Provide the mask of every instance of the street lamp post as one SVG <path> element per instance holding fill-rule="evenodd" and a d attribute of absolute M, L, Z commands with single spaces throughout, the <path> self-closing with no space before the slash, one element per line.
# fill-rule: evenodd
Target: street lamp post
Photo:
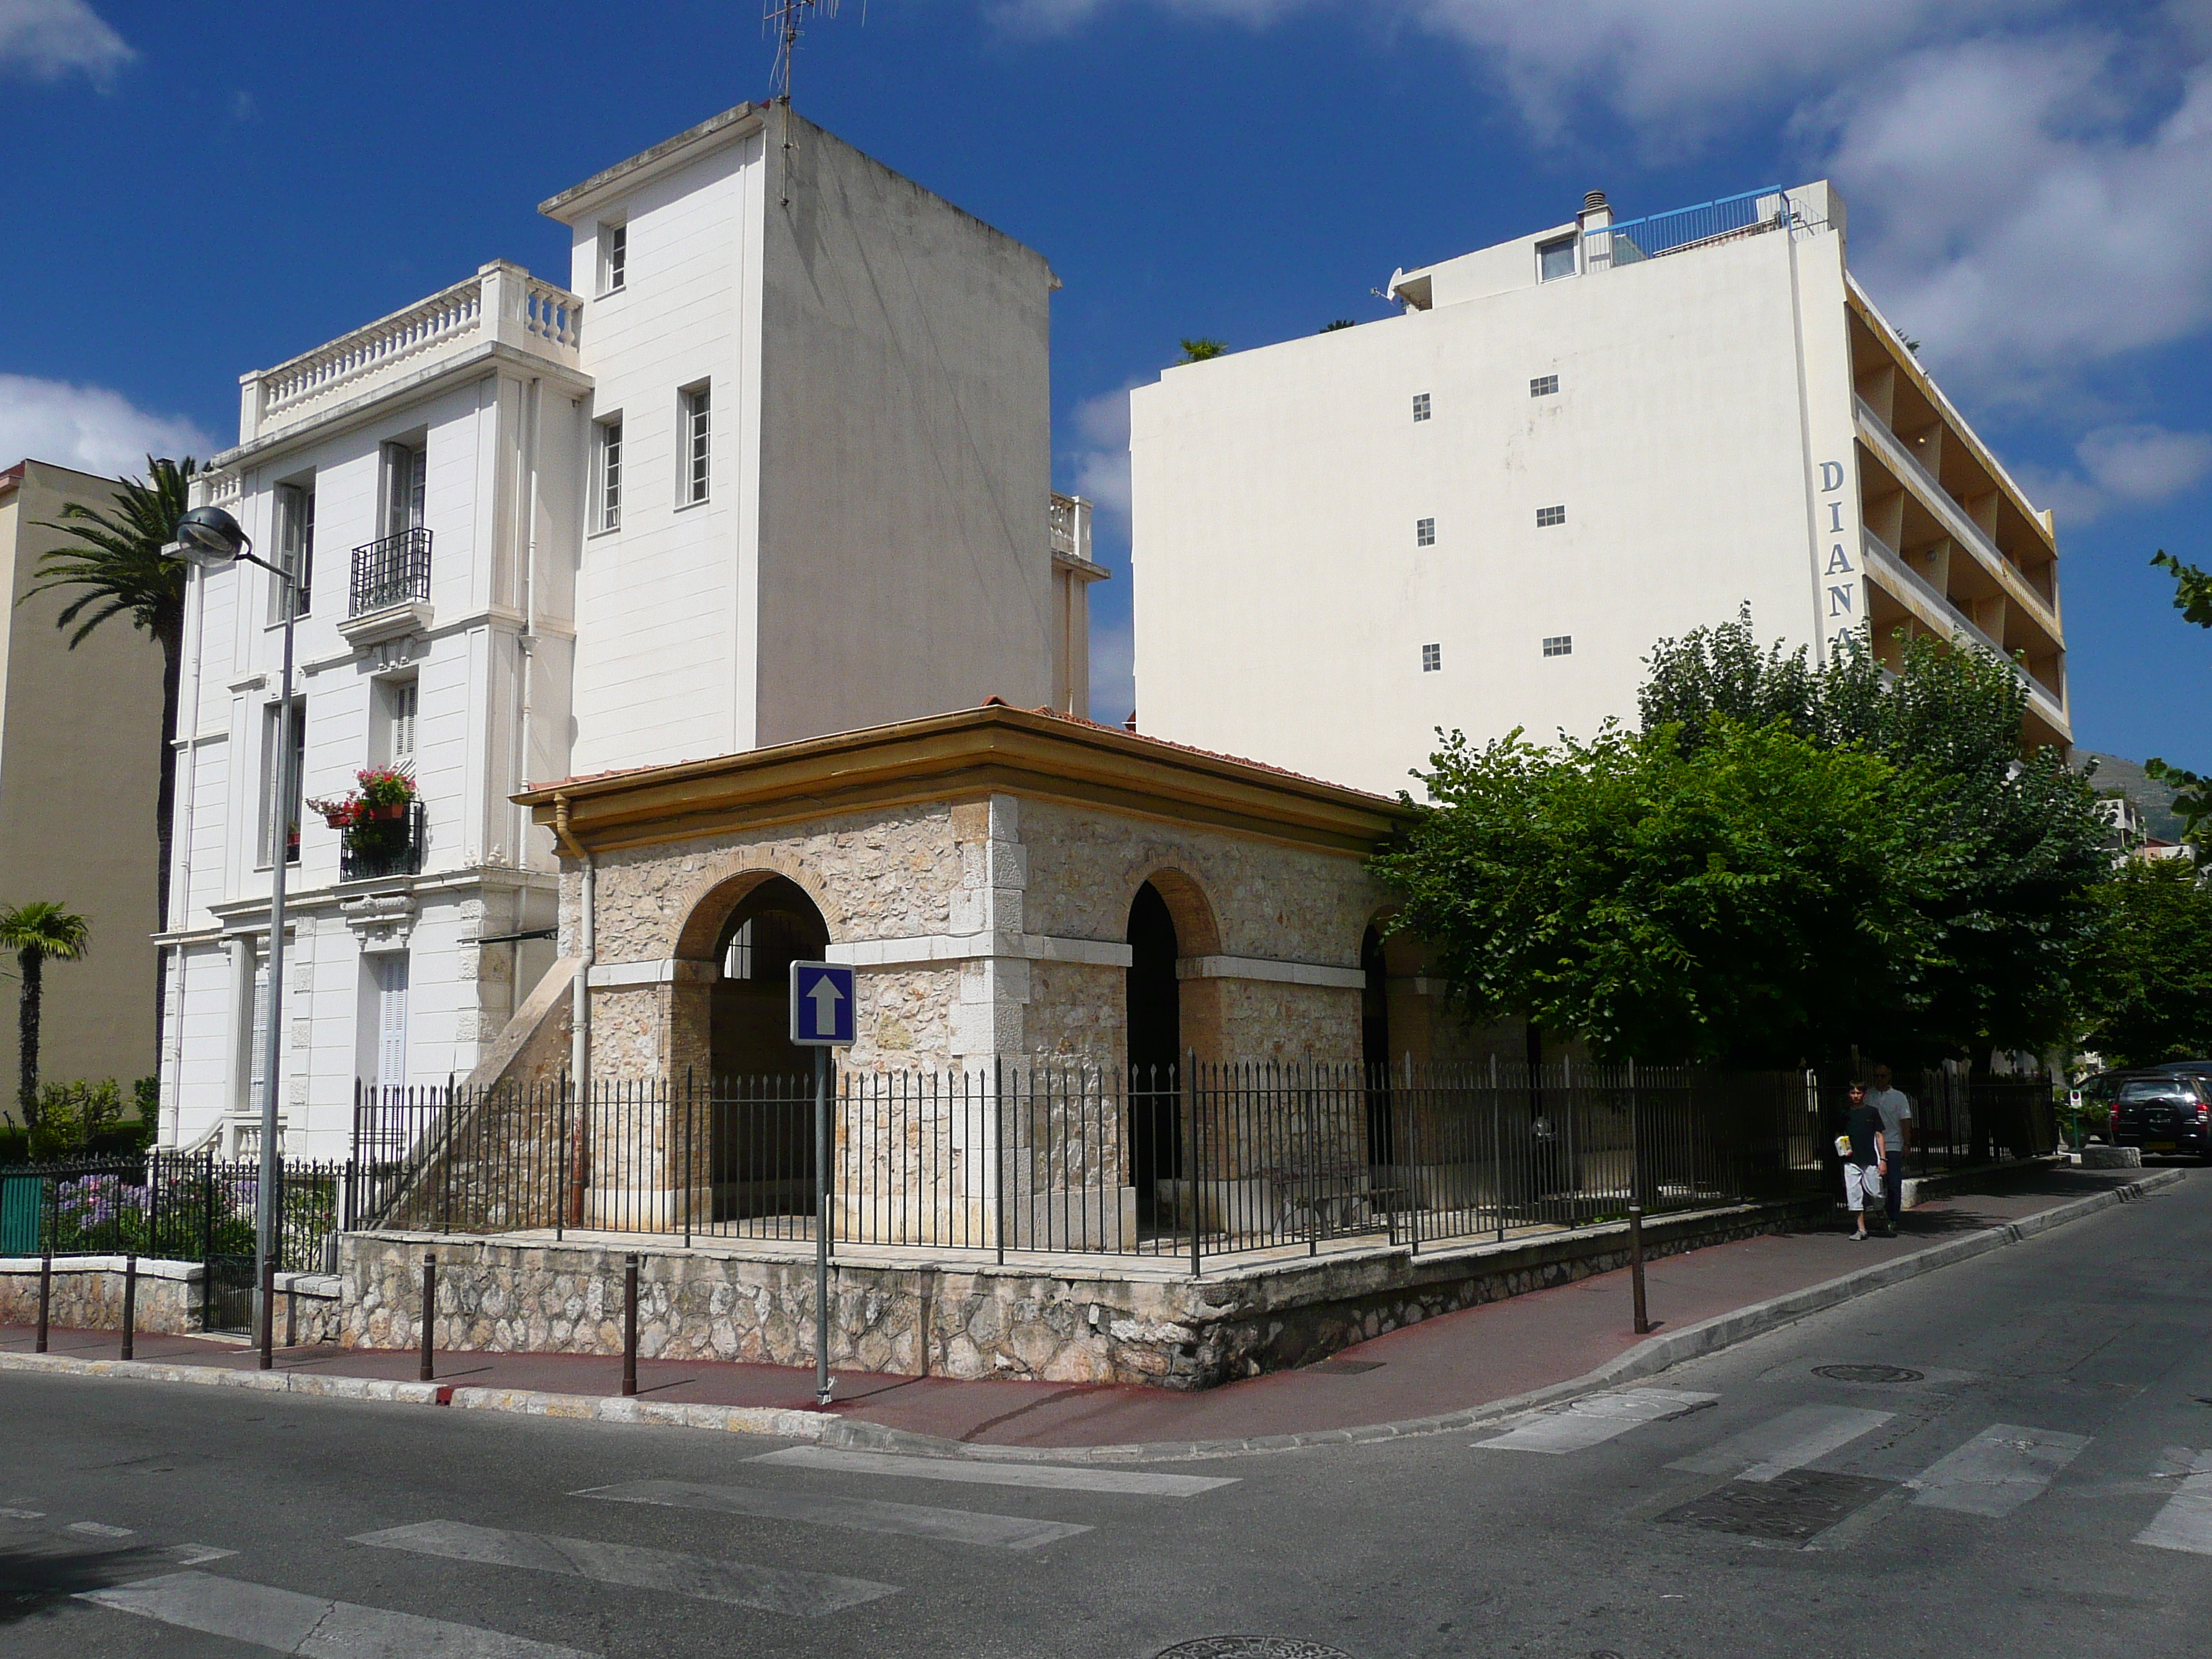
<path fill-rule="evenodd" d="M 252 555 L 251 540 L 231 515 L 219 507 L 202 507 L 189 510 L 176 526 L 177 542 L 184 557 L 207 572 L 246 562 L 268 571 L 286 585 L 283 614 L 283 668 L 271 800 L 269 805 L 272 860 L 266 1025 L 256 1216 L 256 1294 L 261 1370 L 273 1364 L 273 1273 L 279 1261 L 277 1136 L 290 802 L 294 789 L 291 733 L 297 582 L 293 574 Z"/>

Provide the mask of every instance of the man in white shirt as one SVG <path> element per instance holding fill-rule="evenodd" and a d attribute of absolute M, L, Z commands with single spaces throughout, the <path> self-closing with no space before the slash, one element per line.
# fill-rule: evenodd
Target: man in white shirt
<path fill-rule="evenodd" d="M 1885 1144 L 1888 1149 L 1885 1183 L 1890 1224 L 1893 1227 L 1901 1211 L 1901 1189 L 1905 1153 L 1911 1143 L 1910 1126 L 1915 1115 L 1911 1097 L 1893 1086 L 1891 1068 L 1886 1064 L 1878 1064 L 1874 1069 L 1874 1089 L 1869 1093 L 1867 1103 L 1880 1112 L 1883 1122 Z"/>

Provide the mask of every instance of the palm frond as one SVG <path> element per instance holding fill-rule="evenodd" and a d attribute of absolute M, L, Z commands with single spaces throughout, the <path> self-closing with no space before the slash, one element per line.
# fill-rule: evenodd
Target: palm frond
<path fill-rule="evenodd" d="M 62 589 L 83 589 L 62 612 L 57 626 L 70 627 L 89 605 L 102 606 L 71 635 L 72 648 L 108 617 L 128 611 L 136 627 L 157 635 L 180 621 L 189 568 L 185 561 L 164 554 L 189 500 L 189 481 L 198 469 L 192 457 L 180 462 L 148 456 L 148 481 L 126 480 L 118 487 L 116 507 L 107 511 L 81 501 L 67 503 L 55 520 L 40 525 L 73 538 L 40 558 L 38 580 L 27 589 L 19 605 L 35 594 Z"/>

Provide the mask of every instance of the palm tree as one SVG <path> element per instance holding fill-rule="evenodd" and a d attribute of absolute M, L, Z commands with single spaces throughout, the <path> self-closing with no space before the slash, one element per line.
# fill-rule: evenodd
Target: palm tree
<path fill-rule="evenodd" d="M 19 1104 L 27 1127 L 36 1127 L 38 1115 L 38 1082 L 43 967 L 45 960 L 71 961 L 82 958 L 88 951 L 89 929 L 84 919 L 52 901 L 35 901 L 0 910 L 0 949 L 15 951 L 21 973 L 19 1012 L 20 1048 Z"/>
<path fill-rule="evenodd" d="M 125 480 L 112 513 L 73 501 L 62 507 L 58 521 L 42 524 L 75 539 L 46 554 L 39 565 L 42 580 L 23 597 L 52 589 L 82 589 L 58 614 L 57 626 L 77 625 L 69 641 L 71 650 L 110 617 L 126 614 L 134 626 L 150 634 L 163 653 L 163 698 L 156 811 L 157 850 L 155 932 L 167 927 L 176 764 L 173 744 L 179 694 L 181 643 L 189 565 L 163 550 L 175 540 L 175 526 L 187 507 L 189 481 L 198 469 L 192 457 L 178 461 L 148 456 L 148 480 Z M 155 1029 L 158 1054 L 167 963 L 157 958 Z"/>

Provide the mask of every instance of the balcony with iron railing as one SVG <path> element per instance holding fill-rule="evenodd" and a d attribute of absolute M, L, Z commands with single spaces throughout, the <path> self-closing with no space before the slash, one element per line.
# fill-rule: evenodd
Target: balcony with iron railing
<path fill-rule="evenodd" d="M 433 538 L 428 527 L 416 526 L 355 548 L 352 551 L 348 614 L 340 629 L 355 644 L 393 631 L 408 631 L 428 623 Z"/>
<path fill-rule="evenodd" d="M 1583 270 L 1591 272 L 1623 266 L 1784 228 L 1795 222 L 1791 202 L 1781 186 L 1769 186 L 1635 219 L 1587 223 L 1582 233 Z"/>
<path fill-rule="evenodd" d="M 422 870 L 427 843 L 427 817 L 422 802 L 409 801 L 388 819 L 362 819 L 347 830 L 340 850 L 340 880 L 346 882 L 416 874 Z"/>
<path fill-rule="evenodd" d="M 572 371 L 578 370 L 583 300 L 506 261 L 494 261 L 462 282 L 278 366 L 241 377 L 240 446 L 305 424 L 489 348 L 500 346 Z"/>

